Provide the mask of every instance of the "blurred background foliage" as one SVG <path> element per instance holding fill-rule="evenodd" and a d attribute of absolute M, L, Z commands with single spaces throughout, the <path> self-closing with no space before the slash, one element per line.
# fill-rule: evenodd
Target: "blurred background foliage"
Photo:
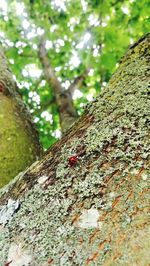
<path fill-rule="evenodd" d="M 59 80 L 64 88 L 67 89 L 73 80 L 84 73 L 88 68 L 88 72 L 82 85 L 74 92 L 73 97 L 74 104 L 79 115 L 82 114 L 84 105 L 95 97 L 106 85 L 118 65 L 119 60 L 127 48 L 131 44 L 144 34 L 148 32 L 150 28 L 150 0 L 119 0 L 49 0 L 0 0 L 0 41 L 4 48 L 17 84 L 25 102 L 28 106 L 39 131 L 40 138 L 41 142 L 45 149 L 54 143 L 61 135 L 59 120 L 58 110 L 57 106 L 53 100 L 53 90 L 47 83 L 44 77 L 42 67 L 39 58 L 38 46 L 41 36 L 45 37 L 48 57 Z"/>

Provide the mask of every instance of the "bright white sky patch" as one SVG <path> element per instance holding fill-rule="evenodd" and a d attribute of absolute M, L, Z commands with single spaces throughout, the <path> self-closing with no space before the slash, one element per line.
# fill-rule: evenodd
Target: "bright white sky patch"
<path fill-rule="evenodd" d="M 11 41 L 7 39 L 4 40 L 6 44 L 7 45 L 10 47 L 13 47 L 14 45 L 15 44 Z"/>
<path fill-rule="evenodd" d="M 37 35 L 41 35 L 40 36 L 44 34 L 44 29 L 43 29 L 39 27 L 37 29 Z"/>
<path fill-rule="evenodd" d="M 65 2 L 66 4 L 66 0 L 55 0 L 51 1 L 51 3 L 52 7 L 58 10 L 59 11 L 63 10 L 64 11 L 68 10 L 66 8 Z"/>
<path fill-rule="evenodd" d="M 51 123 L 52 125 L 53 121 L 53 117 L 52 114 L 51 114 L 47 111 L 43 111 L 45 112 L 42 112 L 41 116 L 43 119 L 44 117 L 46 121 Z"/>
<path fill-rule="evenodd" d="M 15 45 L 16 48 L 22 47 L 26 47 L 28 45 L 26 43 L 19 41 L 17 41 Z"/>
<path fill-rule="evenodd" d="M 5 36 L 4 32 L 0 32 L 0 37 L 4 38 Z"/>
<path fill-rule="evenodd" d="M 88 76 L 93 76 L 94 74 L 94 69 L 90 69 L 89 74 L 88 72 Z"/>
<path fill-rule="evenodd" d="M 26 81 L 21 81 L 23 82 L 18 83 L 18 86 L 20 89 L 25 88 L 29 90 L 29 89 L 32 84 Z"/>
<path fill-rule="evenodd" d="M 46 85 L 46 81 L 44 80 L 42 80 L 40 84 L 41 88 L 42 87 Z"/>
<path fill-rule="evenodd" d="M 68 36 L 66 35 L 64 35 L 64 40 L 68 40 Z"/>
<path fill-rule="evenodd" d="M 122 6 L 121 9 L 124 14 L 128 15 L 130 12 L 128 7 L 126 6 Z"/>
<path fill-rule="evenodd" d="M 3 12 L 3 14 L 7 14 L 7 8 L 8 10 L 7 1 L 5 0 L 0 0 L 0 10 L 4 11 Z"/>
<path fill-rule="evenodd" d="M 81 62 L 78 56 L 78 55 L 77 51 L 73 51 L 73 53 L 71 54 L 73 54 L 70 60 L 70 66 L 77 67 L 79 66 Z"/>
<path fill-rule="evenodd" d="M 60 77 L 58 77 L 58 79 L 61 83 L 62 82 L 62 78 Z"/>
<path fill-rule="evenodd" d="M 35 117 L 34 119 L 34 123 L 40 122 L 38 121 L 40 120 L 39 117 Z"/>
<path fill-rule="evenodd" d="M 15 75 L 13 73 L 13 79 L 17 84 L 18 86 L 18 83 Z"/>
<path fill-rule="evenodd" d="M 96 57 L 99 55 L 99 48 L 97 46 L 93 51 L 93 56 Z"/>
<path fill-rule="evenodd" d="M 63 39 L 57 39 L 56 43 L 55 41 L 56 48 L 60 48 L 62 45 L 63 47 L 65 43 Z"/>
<path fill-rule="evenodd" d="M 85 104 L 84 103 L 80 103 L 80 106 L 81 108 L 85 106 Z"/>
<path fill-rule="evenodd" d="M 60 138 L 61 136 L 61 131 L 59 129 L 55 130 L 52 134 L 52 136 L 57 137 L 55 138 Z"/>
<path fill-rule="evenodd" d="M 83 40 L 85 43 L 89 41 L 91 37 L 91 35 L 88 31 L 84 36 Z"/>
<path fill-rule="evenodd" d="M 106 27 L 107 26 L 107 22 L 102 22 L 102 27 Z"/>
<path fill-rule="evenodd" d="M 51 41 L 47 40 L 45 44 L 46 49 L 51 49 L 53 47 L 53 43 Z"/>
<path fill-rule="evenodd" d="M 92 94 L 88 94 L 86 97 L 88 101 L 92 101 L 93 99 L 93 95 Z"/>
<path fill-rule="evenodd" d="M 131 45 L 135 42 L 134 41 L 131 37 L 130 39 L 130 43 Z"/>
<path fill-rule="evenodd" d="M 84 210 L 83 210 L 79 220 L 77 223 L 77 226 L 81 228 L 94 228 L 99 226 L 98 224 L 98 220 L 100 215 L 97 209 L 91 208 L 92 209 Z"/>
<path fill-rule="evenodd" d="M 60 51 L 60 49 L 58 48 L 56 48 L 56 53 L 59 53 Z"/>
<path fill-rule="evenodd" d="M 63 68 L 60 66 L 57 67 L 55 67 L 55 71 L 58 72 Z"/>
<path fill-rule="evenodd" d="M 16 2 L 15 6 L 16 4 L 16 12 L 18 16 L 19 14 L 19 16 L 23 14 L 24 14 L 24 10 L 25 8 L 23 3 L 20 3 Z"/>
<path fill-rule="evenodd" d="M 77 18 L 73 17 L 72 17 L 67 24 L 67 25 L 70 29 L 72 32 L 74 30 L 74 26 L 78 24 L 79 24 L 80 20 L 79 22 L 79 18 L 75 17 Z"/>
<path fill-rule="evenodd" d="M 54 32 L 56 30 L 58 26 L 56 25 L 52 25 L 50 29 L 50 32 Z"/>
<path fill-rule="evenodd" d="M 32 46 L 34 50 L 37 50 L 38 47 L 37 44 L 33 44 L 33 46 Z"/>
<path fill-rule="evenodd" d="M 9 62 L 12 64 L 14 64 L 14 59 L 9 59 Z"/>
<path fill-rule="evenodd" d="M 66 89 L 68 89 L 70 85 L 70 82 L 71 81 L 67 80 L 66 81 L 62 83 L 62 86 Z"/>
<path fill-rule="evenodd" d="M 30 76 L 34 78 L 39 78 L 41 75 L 42 71 L 38 68 L 37 67 L 35 64 L 30 64 L 26 65 L 24 69 L 22 71 L 23 76 L 25 77 Z"/>
<path fill-rule="evenodd" d="M 27 39 L 31 39 L 35 37 L 36 36 L 37 36 L 36 30 L 32 28 L 31 30 L 30 28 L 30 32 L 26 33 L 27 37 Z"/>
<path fill-rule="evenodd" d="M 85 0 L 81 0 L 81 4 L 84 12 L 85 11 L 87 10 L 87 2 Z"/>
<path fill-rule="evenodd" d="M 84 43 L 82 42 L 84 41 L 80 42 L 77 46 L 78 49 L 83 49 Z"/>
<path fill-rule="evenodd" d="M 73 18 L 70 18 L 69 23 L 69 25 L 73 25 L 72 24 L 74 25 L 79 23 L 79 18 L 75 17 L 71 17 Z"/>
<path fill-rule="evenodd" d="M 88 44 L 90 39 L 91 39 L 91 34 L 88 32 L 85 33 L 85 34 L 79 43 L 78 42 L 77 48 L 79 49 L 83 49 L 83 47 L 84 47 Z"/>
<path fill-rule="evenodd" d="M 108 14 L 105 18 L 106 21 L 109 21 L 110 20 L 110 16 Z"/>
<path fill-rule="evenodd" d="M 102 86 L 106 87 L 107 83 L 108 82 L 104 82 L 103 81 Z"/>
<path fill-rule="evenodd" d="M 74 92 L 73 96 L 73 100 L 80 98 L 84 95 L 83 94 L 80 90 L 76 89 Z"/>
<path fill-rule="evenodd" d="M 99 24 L 99 19 L 97 15 L 95 14 L 90 14 L 90 16 L 88 18 L 89 24 L 92 26 L 98 26 Z"/>
<path fill-rule="evenodd" d="M 39 106 L 40 102 L 40 96 L 34 91 L 35 92 L 30 91 L 29 94 L 29 98 L 32 98 L 32 101 L 36 102 Z"/>
<path fill-rule="evenodd" d="M 24 19 L 22 22 L 22 27 L 26 30 L 29 28 L 30 24 L 28 20 Z"/>

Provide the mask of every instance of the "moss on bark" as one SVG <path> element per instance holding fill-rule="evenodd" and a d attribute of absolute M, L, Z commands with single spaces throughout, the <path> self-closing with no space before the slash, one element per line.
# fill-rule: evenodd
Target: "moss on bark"
<path fill-rule="evenodd" d="M 7 183 L 13 178 L 21 171 L 31 164 L 40 154 L 40 147 L 37 134 L 31 121 L 30 116 L 17 90 L 17 88 L 10 71 L 5 57 L 0 50 L 0 188 Z"/>
<path fill-rule="evenodd" d="M 25 122 L 21 118 L 18 109 L 14 100 L 0 93 L 0 126 L 1 124 L 0 131 L 0 187 L 7 183 L 21 171 L 31 164 L 36 158 L 37 151 L 33 142 L 33 138 L 29 131 L 26 128 Z"/>

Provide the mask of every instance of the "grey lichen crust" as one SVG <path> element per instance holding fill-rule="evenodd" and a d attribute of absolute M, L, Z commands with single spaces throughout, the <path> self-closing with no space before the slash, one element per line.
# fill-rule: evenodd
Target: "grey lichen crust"
<path fill-rule="evenodd" d="M 150 101 L 148 97 L 150 93 L 150 37 L 148 36 L 134 48 L 130 49 L 107 87 L 86 111 L 94 116 L 94 121 L 81 138 L 75 137 L 69 140 L 61 149 L 61 154 L 57 167 L 54 171 L 54 180 L 49 185 L 48 180 L 52 173 L 39 177 L 33 188 L 28 191 L 22 199 L 20 209 L 8 223 L 5 227 L 0 239 L 4 249 L 0 249 L 1 265 L 12 260 L 11 266 L 19 265 L 15 256 L 10 250 L 11 245 L 22 245 L 21 257 L 25 254 L 28 259 L 28 265 L 62 265 L 66 266 L 77 265 L 136 265 L 148 265 L 150 259 L 148 255 L 149 244 L 147 239 L 148 229 L 148 194 L 147 190 L 148 184 L 148 160 L 150 153 L 149 131 Z M 69 165 L 68 160 L 71 156 L 77 156 L 77 161 L 73 166 Z"/>

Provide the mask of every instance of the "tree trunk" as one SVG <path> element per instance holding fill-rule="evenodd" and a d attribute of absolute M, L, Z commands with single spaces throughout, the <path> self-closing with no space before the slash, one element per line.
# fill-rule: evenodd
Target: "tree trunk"
<path fill-rule="evenodd" d="M 29 114 L 25 107 L 17 90 L 16 85 L 10 72 L 8 66 L 7 61 L 2 52 L 0 52 L 0 108 L 0 187 L 7 183 L 26 167 L 33 163 L 40 152 L 40 145 L 39 145 L 37 133 L 34 128 Z"/>
<path fill-rule="evenodd" d="M 77 119 L 78 117 L 76 109 L 74 105 L 72 97 L 75 90 L 79 88 L 82 84 L 85 79 L 86 75 L 85 74 L 89 72 L 86 70 L 84 74 L 78 77 L 74 80 L 67 90 L 64 89 L 61 83 L 56 75 L 54 70 L 50 62 L 45 46 L 45 41 L 41 38 L 39 46 L 39 57 L 41 64 L 43 68 L 43 73 L 47 82 L 49 86 L 53 88 L 53 93 L 57 107 L 61 130 L 62 130 L 62 133 L 65 133 Z"/>
<path fill-rule="evenodd" d="M 64 136 L 61 140 L 54 145 L 45 155 L 42 160 L 33 165 L 26 172 L 19 176 L 10 184 L 1 191 L 0 201 L 1 209 L 1 245 L 0 249 L 1 265 L 7 262 L 11 266 L 30 265 L 34 266 L 59 265 L 69 266 L 73 265 L 101 265 L 106 266 L 129 265 L 148 266 L 150 259 L 149 253 L 148 224 L 148 169 L 150 149 L 149 142 L 149 126 L 148 122 L 150 113 L 148 94 L 150 83 L 150 33 L 131 47 L 121 62 L 120 66 L 110 81 L 108 86 L 93 103 L 89 105 L 84 114 Z"/>

